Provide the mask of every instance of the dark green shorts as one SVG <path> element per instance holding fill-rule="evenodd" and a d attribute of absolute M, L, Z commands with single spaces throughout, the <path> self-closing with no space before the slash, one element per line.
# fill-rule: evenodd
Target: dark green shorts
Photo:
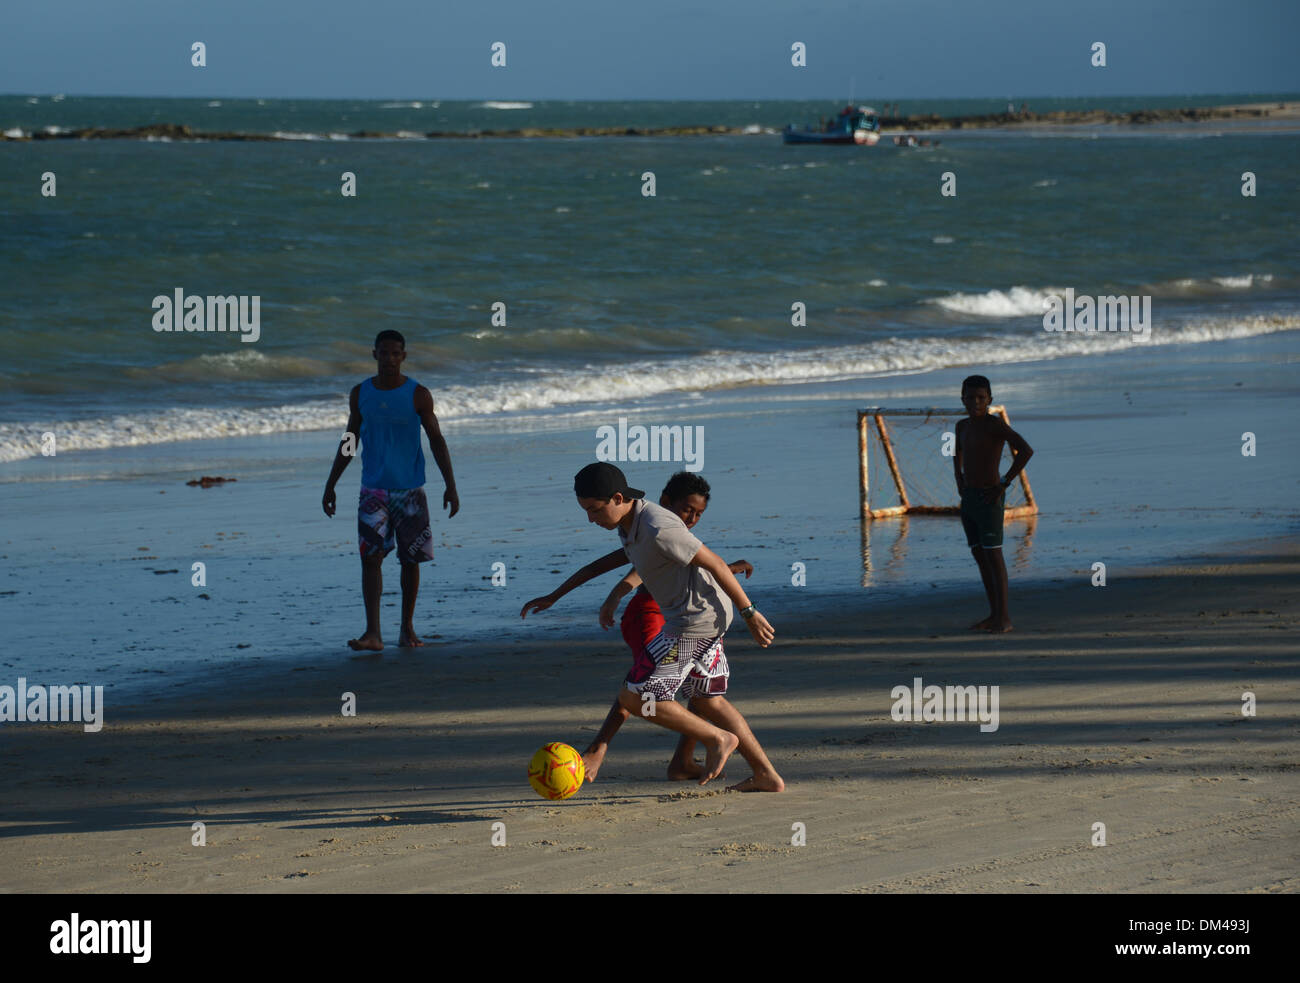
<path fill-rule="evenodd" d="M 968 541 L 968 546 L 972 548 L 981 547 L 988 549 L 1001 548 L 1003 541 L 1003 528 L 1005 491 L 1000 488 L 993 501 L 985 504 L 982 500 L 986 490 L 967 487 L 962 496 L 961 517 Z"/>

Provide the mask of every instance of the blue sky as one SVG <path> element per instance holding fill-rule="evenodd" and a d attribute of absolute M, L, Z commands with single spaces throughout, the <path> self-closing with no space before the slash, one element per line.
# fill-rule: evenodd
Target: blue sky
<path fill-rule="evenodd" d="M 15 2 L 1 16 L 0 92 L 11 94 L 357 98 L 526 99 L 766 99 L 841 98 L 850 85 L 883 98 L 1006 97 L 1275 92 L 1300 91 L 1300 0 L 827 0 L 645 0 L 459 0 L 454 4 L 404 0 L 43 0 Z M 207 44 L 207 68 L 190 66 L 190 44 L 197 40 Z M 797 40 L 807 44 L 808 67 L 791 67 L 790 45 Z M 507 44 L 507 67 L 493 69 L 489 61 L 492 41 Z M 1107 67 L 1089 65 L 1093 41 L 1107 44 Z"/>

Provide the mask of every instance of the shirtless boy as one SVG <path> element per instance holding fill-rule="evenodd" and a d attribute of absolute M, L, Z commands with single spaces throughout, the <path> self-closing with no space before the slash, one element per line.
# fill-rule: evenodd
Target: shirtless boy
<path fill-rule="evenodd" d="M 383 557 L 397 546 L 401 572 L 402 607 L 399 646 L 415 648 L 424 644 L 414 631 L 413 616 L 420 578 L 418 564 L 433 559 L 432 538 L 425 492 L 425 462 L 420 435 L 422 426 L 445 483 L 444 507 L 450 509 L 449 518 L 458 512 L 459 502 L 448 449 L 437 422 L 430 391 L 399 371 L 406 356 L 404 337 L 396 331 L 388 330 L 378 333 L 372 353 L 377 362 L 378 374 L 351 389 L 349 420 L 328 478 L 322 501 L 324 513 L 332 518 L 336 510 L 335 486 L 361 441 L 362 469 L 358 523 L 366 629 L 360 637 L 347 641 L 352 650 L 377 651 L 384 649 L 379 623 Z"/>
<path fill-rule="evenodd" d="M 961 515 L 969 546 L 978 565 L 990 606 L 990 615 L 970 627 L 995 632 L 1012 631 L 1008 607 L 1008 578 L 1002 551 L 1005 490 L 1025 467 L 1033 453 L 1028 443 L 1003 420 L 988 414 L 992 399 L 990 382 L 985 376 L 973 375 L 963 381 L 961 399 L 969 417 L 957 423 L 954 471 L 961 502 Z M 1005 476 L 999 477 L 999 467 L 1004 444 L 1010 444 L 1015 453 L 1012 465 Z"/>
<path fill-rule="evenodd" d="M 734 575 L 720 557 L 694 537 L 677 516 L 662 507 L 644 501 L 644 492 L 629 487 L 621 470 L 605 461 L 587 466 L 575 476 L 574 492 L 589 521 L 618 532 L 622 547 L 580 569 L 551 594 L 528 601 L 521 611 L 521 617 L 544 610 L 580 585 L 631 560 L 665 617 L 665 626 L 646 647 L 654 666 L 642 681 L 626 681 L 618 696 L 622 708 L 700 743 L 707 753 L 699 785 L 719 776 L 729 756 L 741 746 L 755 774 L 733 788 L 740 791 L 781 791 L 785 787 L 738 711 L 725 712 L 714 700 L 701 701 L 701 716 L 675 702 L 674 696 L 685 683 L 691 696 L 705 694 L 728 674 L 721 638 L 730 624 L 733 605 L 738 608 L 757 644 L 767 648 L 775 632 L 750 601 Z"/>

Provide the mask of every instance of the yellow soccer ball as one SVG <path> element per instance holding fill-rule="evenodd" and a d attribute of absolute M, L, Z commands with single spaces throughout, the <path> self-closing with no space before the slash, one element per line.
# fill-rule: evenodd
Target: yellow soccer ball
<path fill-rule="evenodd" d="M 585 778 L 585 766 L 581 755 L 569 745 L 559 742 L 553 742 L 545 745 L 534 754 L 528 767 L 528 779 L 534 790 L 542 797 L 553 800 L 567 799 L 581 788 Z"/>

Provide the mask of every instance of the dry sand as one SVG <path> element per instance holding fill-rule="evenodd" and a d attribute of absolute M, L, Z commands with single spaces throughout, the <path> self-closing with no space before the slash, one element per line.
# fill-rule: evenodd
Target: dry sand
<path fill-rule="evenodd" d="M 1111 569 L 1106 588 L 1091 588 L 1086 569 L 1069 585 L 1012 591 L 1017 632 L 1001 637 L 962 630 L 982 613 L 974 581 L 968 603 L 930 596 L 869 619 L 851 604 L 795 603 L 794 589 L 764 600 L 780 645 L 766 652 L 732 632 L 733 695 L 789 784 L 786 794 L 740 794 L 663 779 L 673 736 L 639 720 L 627 723 L 596 782 L 563 804 L 537 799 L 523 777 L 530 752 L 549 739 L 585 744 L 602 718 L 628 661 L 620 638 L 593 627 L 599 587 L 574 596 L 594 612 L 591 639 L 560 645 L 539 615 L 535 644 L 492 650 L 443 647 L 358 659 L 323 639 L 320 661 L 289 672 L 233 675 L 179 705 L 108 706 L 103 732 L 88 735 L 77 725 L 5 724 L 0 770 L 7 793 L 0 838 L 0 888 L 24 892 L 774 891 L 779 892 L 1273 892 L 1300 888 L 1300 678 L 1296 675 L 1300 547 L 1288 542 L 1259 555 L 1140 573 Z M 971 722 L 901 723 L 890 719 L 890 689 L 915 677 L 939 684 L 1000 685 L 1000 729 L 985 735 Z M 342 692 L 357 694 L 358 717 L 339 716 Z M 194 821 L 206 822 L 207 846 L 190 845 Z M 1242 716 L 1244 691 L 1258 699 L 1258 716 Z M 806 846 L 791 845 L 794 823 L 806 824 Z M 729 782 L 749 773 L 737 757 L 728 766 Z M 506 846 L 491 845 L 495 822 L 505 823 Z M 1090 845 L 1098 822 L 1106 824 L 1106 846 Z"/>

